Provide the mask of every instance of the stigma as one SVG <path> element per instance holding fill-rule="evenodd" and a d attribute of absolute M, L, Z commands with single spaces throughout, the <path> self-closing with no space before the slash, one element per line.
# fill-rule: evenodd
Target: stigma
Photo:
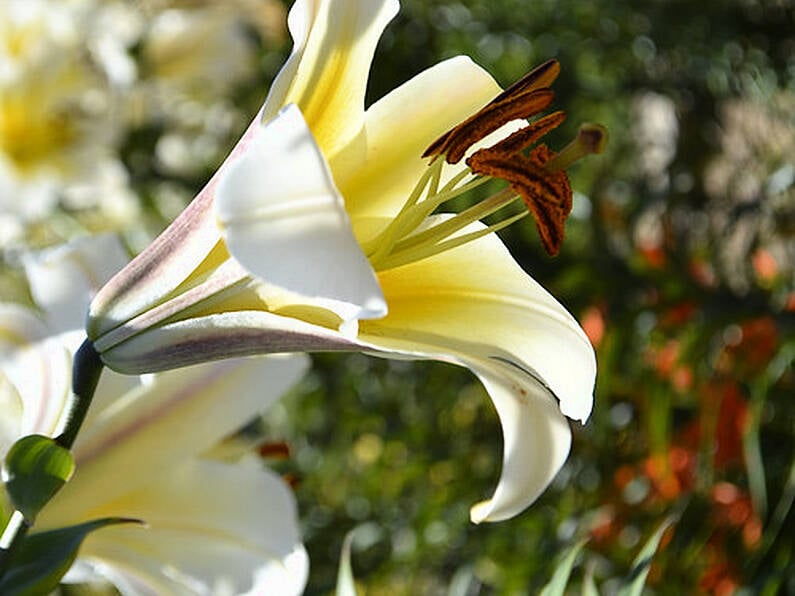
<path fill-rule="evenodd" d="M 565 223 L 572 209 L 572 191 L 566 169 L 585 155 L 602 153 L 607 141 L 607 130 L 599 124 L 583 124 L 575 138 L 560 152 L 553 152 L 540 140 L 565 120 L 565 112 L 559 111 L 541 115 L 553 103 L 554 95 L 550 87 L 561 71 L 557 60 L 550 60 L 537 67 L 498 95 L 476 113 L 442 135 L 427 147 L 422 156 L 429 160 L 428 167 L 417 183 L 398 214 L 380 234 L 362 246 L 375 271 L 380 271 L 400 266 L 432 256 L 498 231 L 531 214 L 534 218 L 541 242 L 548 254 L 557 255 L 563 242 Z M 431 216 L 444 204 L 470 192 L 487 181 L 496 179 L 506 182 L 508 186 L 458 213 L 445 216 Z M 496 223 L 477 226 L 470 225 L 519 202 L 523 204 L 522 209 L 497 218 Z M 486 137 L 509 125 L 512 131 L 494 144 L 484 146 Z M 456 172 L 446 184 L 441 184 L 443 168 L 455 168 Z M 466 168 L 459 165 L 464 159 Z"/>

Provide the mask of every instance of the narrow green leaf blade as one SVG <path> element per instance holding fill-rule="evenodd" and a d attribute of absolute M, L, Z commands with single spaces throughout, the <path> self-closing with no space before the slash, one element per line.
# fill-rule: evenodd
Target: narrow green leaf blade
<path fill-rule="evenodd" d="M 657 550 L 660 542 L 664 533 L 675 520 L 675 517 L 671 516 L 664 520 L 645 544 L 634 560 L 632 568 L 626 580 L 625 585 L 617 592 L 618 596 L 641 596 L 651 564 L 653 556 Z"/>
<path fill-rule="evenodd" d="M 338 574 L 336 588 L 336 596 L 357 596 L 357 592 L 351 564 L 351 549 L 354 532 L 356 530 L 352 530 L 346 534 L 343 543 Z"/>
<path fill-rule="evenodd" d="M 585 572 L 582 587 L 582 596 L 599 596 L 599 591 L 594 578 L 594 565 L 588 565 Z"/>
<path fill-rule="evenodd" d="M 561 596 L 563 595 L 576 559 L 578 555 L 586 543 L 588 539 L 583 539 L 571 547 L 565 552 L 561 561 L 558 565 L 551 579 L 541 590 L 540 596 Z"/>
<path fill-rule="evenodd" d="M 5 459 L 3 469 L 3 478 L 9 496 L 13 504 L 24 516 L 31 524 L 45 504 L 56 494 L 72 475 L 75 465 L 71 453 L 66 449 L 59 445 L 51 438 L 40 435 L 29 435 L 18 440 L 10 449 Z"/>
<path fill-rule="evenodd" d="M 139 520 L 124 518 L 104 518 L 69 527 L 28 535 L 11 557 L 10 567 L 0 580 L 0 594 L 7 596 L 36 596 L 49 593 L 55 589 L 76 558 L 78 550 L 86 536 L 91 532 L 107 526 L 128 523 L 144 523 Z"/>

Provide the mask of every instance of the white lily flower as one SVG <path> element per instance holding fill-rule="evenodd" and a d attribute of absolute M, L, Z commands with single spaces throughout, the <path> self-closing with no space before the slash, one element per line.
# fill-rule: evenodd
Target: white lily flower
<path fill-rule="evenodd" d="M 308 573 L 308 558 L 300 540 L 295 500 L 288 485 L 253 455 L 232 462 L 211 460 L 206 454 L 278 399 L 305 371 L 309 362 L 304 355 L 241 358 L 138 378 L 104 371 L 91 407 L 73 449 L 77 472 L 36 519 L 37 532 L 110 516 L 142 519 L 147 526 L 111 526 L 92 533 L 86 539 L 65 581 L 110 580 L 126 595 L 302 593 Z M 65 329 L 65 320 L 46 309 L 44 319 L 17 305 L 0 304 L 0 455 L 18 438 L 35 433 L 54 436 L 69 392 L 72 354 L 82 338 L 82 316 L 76 320 L 76 330 Z M 85 239 L 25 260 L 34 295 L 45 296 L 62 314 L 72 312 L 81 304 L 85 313 L 91 288 L 124 262 L 122 248 L 107 238 Z"/>
<path fill-rule="evenodd" d="M 91 306 L 88 333 L 105 365 L 125 373 L 162 370 L 208 360 L 255 353 L 334 350 L 362 351 L 385 357 L 432 359 L 468 366 L 483 381 L 501 418 L 505 445 L 501 478 L 493 497 L 471 509 L 473 522 L 503 520 L 519 513 L 540 495 L 566 460 L 572 439 L 566 416 L 585 422 L 591 412 L 595 362 L 592 346 L 575 320 L 556 300 L 522 270 L 493 232 L 525 215 L 526 211 L 487 228 L 478 220 L 521 198 L 535 217 L 546 249 L 557 251 L 572 199 L 564 167 L 585 153 L 600 151 L 604 132 L 591 126 L 558 155 L 539 144 L 527 156 L 522 150 L 564 119 L 560 111 L 526 123 L 550 104 L 557 63 L 550 61 L 504 92 L 486 72 L 464 56 L 447 60 L 421 73 L 365 110 L 364 101 L 367 73 L 379 36 L 398 10 L 397 0 L 296 0 L 287 22 L 295 44 L 263 107 L 219 171 L 172 225 L 100 291 Z M 433 214 L 439 207 L 491 178 L 506 179 L 511 187 L 459 214 Z"/>
<path fill-rule="evenodd" d="M 6 221 L 6 234 L 0 228 L 0 243 L 7 245 L 19 235 L 28 223 L 46 218 L 60 202 L 72 209 L 101 208 L 107 217 L 119 215 L 132 201 L 126 170 L 116 155 L 122 132 L 120 120 L 113 108 L 113 98 L 109 82 L 110 73 L 105 73 L 86 56 L 85 41 L 94 38 L 88 31 L 89 25 L 106 9 L 101 6 L 92 7 L 86 2 L 50 2 L 43 0 L 8 0 L 0 3 L 0 220 Z"/>

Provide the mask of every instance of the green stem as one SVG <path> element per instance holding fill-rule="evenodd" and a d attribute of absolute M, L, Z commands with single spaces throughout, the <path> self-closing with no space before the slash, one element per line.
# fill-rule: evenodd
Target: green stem
<path fill-rule="evenodd" d="M 102 372 L 103 364 L 98 354 L 89 340 L 85 340 L 75 354 L 73 362 L 72 387 L 65 409 L 54 438 L 55 442 L 67 449 L 71 448 L 87 413 Z M 22 541 L 32 525 L 32 520 L 27 520 L 20 511 L 14 510 L 0 538 L 0 579 L 9 567 L 13 553 Z"/>
<path fill-rule="evenodd" d="M 94 395 L 103 368 L 103 364 L 91 341 L 85 340 L 75 354 L 73 364 L 72 389 L 66 405 L 66 414 L 61 421 L 55 439 L 57 443 L 65 448 L 70 449 L 85 418 Z"/>

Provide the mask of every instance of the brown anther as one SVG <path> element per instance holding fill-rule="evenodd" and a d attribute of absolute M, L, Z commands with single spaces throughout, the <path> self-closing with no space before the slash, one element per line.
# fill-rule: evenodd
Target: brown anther
<path fill-rule="evenodd" d="M 493 101 L 499 101 L 509 96 L 529 90 L 534 90 L 544 88 L 548 88 L 556 79 L 560 72 L 560 65 L 558 61 L 554 59 L 550 59 L 536 67 L 496 96 Z"/>
<path fill-rule="evenodd" d="M 498 102 L 492 102 L 439 139 L 426 150 L 422 157 L 427 157 L 444 154 L 448 163 L 455 164 L 463 158 L 467 150 L 473 145 L 512 120 L 531 117 L 547 108 L 552 102 L 554 97 L 552 91 L 548 89 L 526 91 L 516 96 L 508 96 Z"/>
<path fill-rule="evenodd" d="M 444 155 L 447 162 L 453 164 L 461 160 L 468 149 L 486 136 L 512 120 L 529 118 L 539 113 L 551 104 L 553 97 L 552 91 L 548 87 L 556 78 L 560 70 L 559 63 L 553 59 L 539 66 L 502 92 L 480 110 L 466 120 L 437 138 L 423 153 L 423 158 Z"/>
<path fill-rule="evenodd" d="M 562 111 L 558 111 L 538 119 L 522 129 L 516 131 L 490 148 L 496 153 L 508 156 L 520 152 L 536 142 L 563 122 L 567 116 Z"/>
<path fill-rule="evenodd" d="M 289 446 L 284 442 L 265 442 L 258 447 L 257 451 L 260 457 L 283 460 L 288 459 L 290 455 Z"/>
<path fill-rule="evenodd" d="M 538 145 L 528 157 L 521 153 L 507 154 L 495 152 L 493 148 L 479 150 L 467 159 L 467 164 L 473 172 L 506 180 L 510 185 L 511 189 L 519 195 L 535 219 L 538 232 L 545 250 L 551 255 L 557 255 L 564 239 L 565 222 L 572 208 L 572 191 L 565 171 L 548 171 L 543 167 L 555 155 L 544 145 Z"/>

